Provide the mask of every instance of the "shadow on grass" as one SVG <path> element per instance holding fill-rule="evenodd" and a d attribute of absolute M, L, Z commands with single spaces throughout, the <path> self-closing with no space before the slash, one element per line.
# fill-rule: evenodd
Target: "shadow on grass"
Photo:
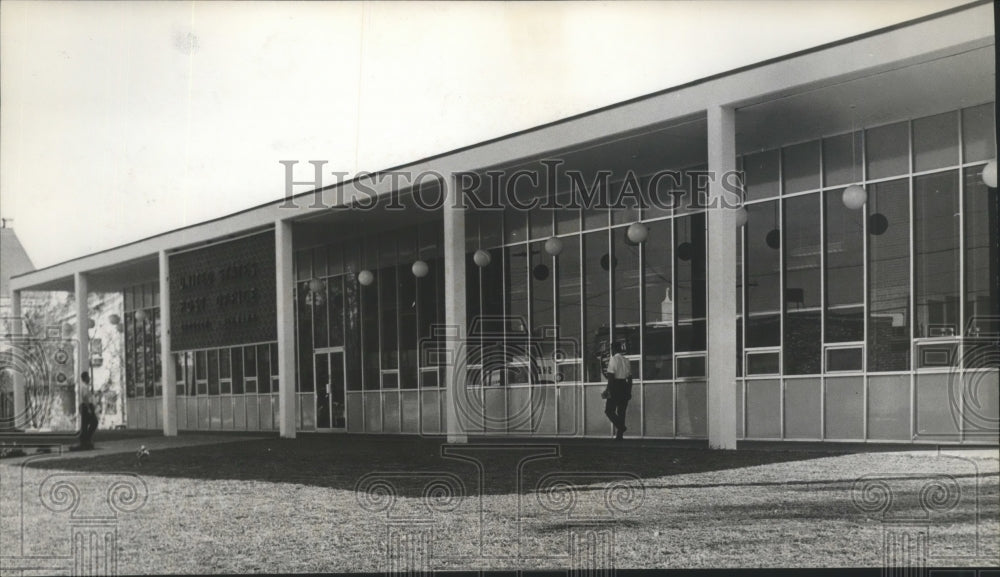
<path fill-rule="evenodd" d="M 710 451 L 693 442 L 681 447 L 665 443 L 635 442 L 616 443 L 602 440 L 556 440 L 548 441 L 507 439 L 450 446 L 441 439 L 398 436 L 331 435 L 305 434 L 294 440 L 269 438 L 155 450 L 140 466 L 132 452 L 67 459 L 43 459 L 30 463 L 30 467 L 100 473 L 136 473 L 150 476 L 211 480 L 234 480 L 288 483 L 347 490 L 364 489 L 368 481 L 387 480 L 397 496 L 425 496 L 430 478 L 456 479 L 467 496 L 521 493 L 533 491 L 549 482 L 578 486 L 615 481 L 646 484 L 645 480 L 674 475 L 718 471 L 793 461 L 802 461 L 831 456 L 828 451 Z"/>

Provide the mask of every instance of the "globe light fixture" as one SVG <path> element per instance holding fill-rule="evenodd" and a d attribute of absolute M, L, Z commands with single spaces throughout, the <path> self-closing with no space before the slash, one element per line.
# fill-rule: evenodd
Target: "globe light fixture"
<path fill-rule="evenodd" d="M 473 258 L 475 264 L 481 268 L 488 266 L 491 262 L 491 257 L 489 253 L 485 250 L 479 249 L 474 253 Z"/>
<path fill-rule="evenodd" d="M 552 256 L 558 256 L 563 249 L 563 242 L 561 238 L 553 236 L 546 240 L 544 244 L 544 249 L 546 253 Z"/>
<path fill-rule="evenodd" d="M 134 316 L 136 320 L 141 322 L 145 320 L 147 316 L 145 310 L 141 309 L 139 309 L 135 311 Z"/>
<path fill-rule="evenodd" d="M 992 158 L 985 166 L 981 174 L 983 182 L 990 188 L 997 188 L 997 160 Z"/>
<path fill-rule="evenodd" d="M 369 269 L 364 269 L 359 272 L 357 276 L 358 282 L 363 286 L 370 286 L 374 281 L 374 275 Z"/>
<path fill-rule="evenodd" d="M 648 236 L 648 227 L 641 223 L 637 222 L 630 225 L 627 230 L 628 239 L 632 242 L 638 244 L 644 242 Z"/>
<path fill-rule="evenodd" d="M 845 206 L 851 210 L 858 210 L 862 208 L 867 201 L 867 192 L 863 186 L 856 184 L 846 187 L 842 194 L 842 200 Z"/>
<path fill-rule="evenodd" d="M 413 264 L 411 268 L 413 275 L 417 278 L 423 278 L 428 275 L 429 270 L 429 266 L 425 261 L 421 260 L 416 260 Z"/>
<path fill-rule="evenodd" d="M 741 206 L 736 209 L 735 216 L 735 223 L 737 228 L 741 228 L 745 226 L 748 220 L 748 213 L 745 207 Z"/>
<path fill-rule="evenodd" d="M 317 293 L 321 292 L 324 288 L 324 283 L 319 279 L 314 278 L 309 281 L 308 286 L 309 291 L 313 293 Z"/>

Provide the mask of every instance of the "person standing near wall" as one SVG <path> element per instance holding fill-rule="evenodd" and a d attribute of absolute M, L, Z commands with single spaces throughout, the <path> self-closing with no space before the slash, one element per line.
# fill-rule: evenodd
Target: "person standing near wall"
<path fill-rule="evenodd" d="M 612 345 L 613 355 L 609 361 L 606 371 L 606 375 L 608 379 L 608 385 L 601 397 L 606 398 L 605 413 L 614 426 L 616 440 L 622 440 L 624 433 L 627 429 L 625 423 L 627 406 L 631 396 L 632 377 L 629 362 L 624 356 L 624 343 L 615 341 Z"/>

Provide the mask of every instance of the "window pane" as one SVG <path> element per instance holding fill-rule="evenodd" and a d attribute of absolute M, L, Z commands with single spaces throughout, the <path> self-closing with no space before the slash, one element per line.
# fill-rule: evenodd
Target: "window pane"
<path fill-rule="evenodd" d="M 772 201 L 747 206 L 748 220 L 745 227 L 746 241 L 747 309 L 749 314 L 747 347 L 776 346 L 780 344 L 780 333 L 778 329 L 777 317 L 780 313 L 780 251 L 781 245 L 779 225 L 778 201 Z"/>
<path fill-rule="evenodd" d="M 775 352 L 769 352 L 765 353 L 751 353 L 747 354 L 747 375 L 779 374 L 780 370 L 779 363 L 779 353 Z"/>
<path fill-rule="evenodd" d="M 705 226 L 705 213 L 698 213 L 674 219 L 675 248 L 674 252 L 675 290 L 675 307 L 677 327 L 675 345 L 676 351 L 694 351 L 705 350 L 706 287 L 705 282 L 706 265 Z"/>
<path fill-rule="evenodd" d="M 842 342 L 854 342 L 864 340 L 864 314 L 863 305 L 833 308 L 828 307 L 826 311 L 825 342 L 829 343 Z"/>
<path fill-rule="evenodd" d="M 576 232 L 580 231 L 580 210 L 575 198 L 568 190 L 557 195 L 557 204 L 562 207 L 569 207 L 555 210 L 556 230 L 558 234 L 562 234 Z"/>
<path fill-rule="evenodd" d="M 545 327 L 553 327 L 555 320 L 553 286 L 554 281 L 553 266 L 553 258 L 545 251 L 543 240 L 529 244 L 530 260 L 531 306 L 531 332 L 534 337 L 543 337 Z"/>
<path fill-rule="evenodd" d="M 608 353 L 609 339 L 608 329 L 610 320 L 609 273 L 612 263 L 609 251 L 607 230 L 583 235 L 585 261 L 584 310 L 585 318 L 586 358 L 586 382 L 599 382 L 603 380 L 603 364 Z"/>
<path fill-rule="evenodd" d="M 379 270 L 381 295 L 381 321 L 380 325 L 381 331 L 381 368 L 386 369 L 398 369 L 398 353 L 397 283 L 396 266 L 388 266 Z"/>
<path fill-rule="evenodd" d="M 220 379 L 230 379 L 232 374 L 231 367 L 231 356 L 229 348 L 219 349 L 219 363 Z"/>
<path fill-rule="evenodd" d="M 527 213 L 512 206 L 507 206 L 503 212 L 503 216 L 505 236 L 505 242 L 510 243 L 521 242 L 527 240 L 527 230 L 528 226 L 527 219 Z M 491 219 L 493 215 L 488 213 Z"/>
<path fill-rule="evenodd" d="M 362 390 L 362 359 L 361 336 L 361 323 L 359 290 L 360 286 L 350 274 L 344 278 L 345 349 L 346 383 L 348 390 Z M 428 260 L 430 272 L 426 280 L 434 284 L 436 261 Z M 309 357 L 303 357 L 303 363 L 308 362 L 310 367 L 314 364 L 310 353 Z M 349 266 L 345 256 L 345 267 L 351 270 L 353 263 Z M 305 369 L 305 363 L 301 367 Z M 311 368 L 307 370 L 311 373 Z"/>
<path fill-rule="evenodd" d="M 1000 195 L 997 188 L 988 189 L 980 177 L 981 167 L 972 167 L 965 170 L 965 288 L 966 292 L 965 323 L 969 330 L 969 336 L 998 330 L 995 322 L 988 329 L 982 319 L 1000 318 Z"/>
<path fill-rule="evenodd" d="M 360 293 L 361 307 L 363 372 L 364 390 L 378 390 L 380 386 L 379 344 L 378 289 L 381 279 L 377 276 L 369 286 L 359 285 L 358 289 Z"/>
<path fill-rule="evenodd" d="M 213 350 L 208 351 L 207 358 L 208 380 L 208 395 L 217 395 L 220 393 L 219 378 L 219 370 L 218 366 L 219 358 L 218 351 L 213 349 Z"/>
<path fill-rule="evenodd" d="M 625 341 L 627 351 L 631 354 L 639 354 L 640 294 L 639 245 L 629 241 L 624 227 L 612 230 L 614 268 L 612 277 L 614 302 L 615 341 Z"/>
<path fill-rule="evenodd" d="M 908 184 L 905 179 L 870 186 L 868 207 L 869 257 L 869 291 L 868 368 L 872 371 L 908 370 L 910 366 L 909 287 L 909 217 Z"/>
<path fill-rule="evenodd" d="M 244 394 L 243 363 L 242 347 L 234 347 L 231 352 L 232 356 L 232 383 L 233 395 Z M 308 374 L 311 376 L 311 369 Z"/>
<path fill-rule="evenodd" d="M 269 354 L 269 347 L 265 344 L 261 344 L 256 347 L 257 372 L 258 380 L 258 393 L 270 393 L 270 378 L 271 372 Z"/>
<path fill-rule="evenodd" d="M 245 385 L 246 393 L 256 393 L 257 389 L 256 374 L 257 376 L 256 347 L 252 345 L 243 348 L 244 365 Z"/>
<path fill-rule="evenodd" d="M 522 194 L 517 198 L 522 199 L 527 203 L 532 203 L 536 198 L 539 204 L 529 211 L 530 238 L 534 239 L 545 239 L 553 234 L 553 210 L 544 207 L 549 202 L 545 194 L 541 190 L 537 190 L 530 194 Z M 526 178 L 521 181 L 527 185 L 529 180 Z"/>
<path fill-rule="evenodd" d="M 195 354 L 195 372 L 197 383 L 197 395 L 205 395 L 208 393 L 207 384 L 208 372 L 207 351 L 197 351 Z"/>
<path fill-rule="evenodd" d="M 856 348 L 836 349 L 831 349 L 827 350 L 826 371 L 861 371 L 863 363 L 863 350 L 860 346 Z"/>
<path fill-rule="evenodd" d="M 782 169 L 784 180 L 784 194 L 820 188 L 820 145 L 819 141 L 813 141 L 783 148 Z"/>
<path fill-rule="evenodd" d="M 784 329 L 784 374 L 819 374 L 821 370 L 821 319 L 819 311 L 793 312 L 786 314 Z"/>
<path fill-rule="evenodd" d="M 996 151 L 994 109 L 994 102 L 962 110 L 962 131 L 964 146 L 964 162 L 972 162 L 986 160 L 996 157 Z"/>
<path fill-rule="evenodd" d="M 959 291 L 960 264 L 959 251 L 959 222 L 958 171 L 914 177 L 914 189 L 915 303 L 917 316 L 915 336 L 924 337 L 960 334 Z"/>
<path fill-rule="evenodd" d="M 909 172 L 909 161 L 908 122 L 899 123 L 867 130 L 865 146 L 868 164 L 867 178 L 870 180 L 903 174 Z"/>
<path fill-rule="evenodd" d="M 327 294 L 325 299 L 328 316 L 328 333 L 329 335 L 328 346 L 343 346 L 343 331 L 344 327 L 343 314 L 343 289 L 342 276 L 328 278 L 326 282 Z"/>
<path fill-rule="evenodd" d="M 825 212 L 825 245 L 826 303 L 828 307 L 859 304 L 863 304 L 863 244 L 864 210 L 849 210 L 842 202 L 843 189 L 824 192 Z"/>
<path fill-rule="evenodd" d="M 784 245 L 785 257 L 785 290 L 786 308 L 791 309 L 820 307 L 820 218 L 819 193 L 785 199 L 784 224 L 783 228 L 786 241 Z"/>
<path fill-rule="evenodd" d="M 677 360 L 677 374 L 679 378 L 692 377 L 704 377 L 706 373 L 705 357 L 679 357 Z"/>
<path fill-rule="evenodd" d="M 404 261 L 398 268 L 400 306 L 399 311 L 399 340 L 400 344 L 399 359 L 400 383 L 402 388 L 417 388 L 418 383 L 417 348 L 416 293 L 417 278 L 412 274 L 411 265 Z"/>
<path fill-rule="evenodd" d="M 674 297 L 672 283 L 672 268 L 671 220 L 663 220 L 649 223 L 649 240 L 643 244 L 644 254 L 644 274 L 645 330 L 643 338 L 643 379 L 672 379 L 672 360 L 674 313 Z"/>
<path fill-rule="evenodd" d="M 746 200 L 756 200 L 778 195 L 779 189 L 779 170 L 778 149 L 744 156 Z"/>
<path fill-rule="evenodd" d="M 565 365 L 558 367 L 566 381 L 575 381 L 579 379 L 582 348 L 581 315 L 581 296 L 580 241 L 578 236 L 563 238 L 563 250 L 555 260 L 558 282 L 556 297 L 558 305 L 558 326 L 560 340 L 573 344 L 573 352 L 565 360 Z"/>
<path fill-rule="evenodd" d="M 863 175 L 863 148 L 861 131 L 829 138 L 823 140 L 823 158 L 824 186 L 830 186 L 843 185 L 860 182 Z"/>
<path fill-rule="evenodd" d="M 957 112 L 946 113 L 919 119 L 913 121 L 914 171 L 922 171 L 958 164 L 958 119 Z"/>

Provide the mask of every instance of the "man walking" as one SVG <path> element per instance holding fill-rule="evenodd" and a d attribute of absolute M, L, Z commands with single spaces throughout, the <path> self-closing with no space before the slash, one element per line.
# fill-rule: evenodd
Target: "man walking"
<path fill-rule="evenodd" d="M 608 385 L 603 396 L 606 398 L 605 413 L 614 426 L 616 440 L 622 440 L 626 428 L 625 421 L 627 406 L 631 396 L 631 377 L 630 364 L 623 354 L 624 350 L 624 343 L 615 341 L 612 345 L 613 355 L 609 361 L 606 371 L 606 375 L 608 379 Z"/>

